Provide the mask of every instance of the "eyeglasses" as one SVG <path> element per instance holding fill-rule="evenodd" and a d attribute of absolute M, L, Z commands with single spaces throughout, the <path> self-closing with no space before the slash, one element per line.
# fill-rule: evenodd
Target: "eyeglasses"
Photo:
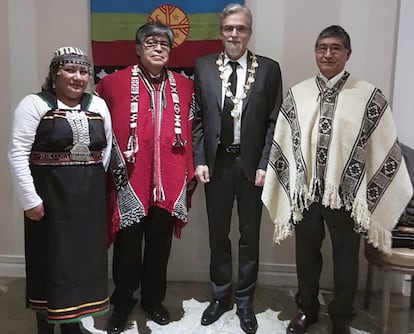
<path fill-rule="evenodd" d="M 238 34 L 247 34 L 250 30 L 249 28 L 243 25 L 239 26 L 236 26 L 226 25 L 222 27 L 222 32 L 226 34 L 232 34 L 235 29 Z"/>
<path fill-rule="evenodd" d="M 328 44 L 320 44 L 315 47 L 315 51 L 319 54 L 323 55 L 327 53 L 328 49 L 332 54 L 338 54 L 344 51 L 346 48 L 340 45 L 336 44 L 326 45 Z"/>
<path fill-rule="evenodd" d="M 171 48 L 169 42 L 164 40 L 157 40 L 151 39 L 147 41 L 146 41 L 143 43 L 146 48 L 149 49 L 156 49 L 158 46 L 159 45 L 163 51 L 169 51 Z"/>

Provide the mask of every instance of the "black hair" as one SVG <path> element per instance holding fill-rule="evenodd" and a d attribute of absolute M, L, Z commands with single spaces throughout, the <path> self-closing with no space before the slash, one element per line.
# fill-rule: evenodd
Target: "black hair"
<path fill-rule="evenodd" d="M 351 50 L 351 42 L 349 34 L 345 31 L 345 29 L 338 25 L 332 25 L 322 30 L 317 39 L 315 43 L 315 47 L 317 47 L 319 42 L 321 39 L 333 37 L 338 38 L 342 41 L 343 46 L 347 49 Z"/>
<path fill-rule="evenodd" d="M 151 36 L 164 35 L 166 35 L 171 48 L 172 48 L 174 40 L 174 34 L 171 28 L 168 26 L 160 22 L 156 21 L 152 22 L 148 22 L 143 25 L 139 27 L 136 33 L 135 41 L 136 45 L 142 45 L 145 40 L 146 39 Z"/>

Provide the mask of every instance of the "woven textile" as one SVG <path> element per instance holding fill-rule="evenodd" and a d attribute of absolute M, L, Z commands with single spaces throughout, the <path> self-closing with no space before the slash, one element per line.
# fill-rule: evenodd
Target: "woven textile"
<path fill-rule="evenodd" d="M 357 81 L 346 72 L 332 89 L 328 89 L 318 77 L 306 80 L 290 89 L 281 108 L 275 131 L 262 198 L 275 225 L 274 242 L 280 242 L 292 233 L 294 225 L 302 220 L 303 212 L 311 203 L 319 201 L 324 205 L 333 209 L 344 208 L 351 213 L 355 223 L 355 230 L 366 236 L 369 242 L 386 253 L 391 252 L 391 232 L 412 195 L 412 188 L 407 170 L 397 138 L 391 111 L 385 98 L 379 89 L 364 81 Z"/>

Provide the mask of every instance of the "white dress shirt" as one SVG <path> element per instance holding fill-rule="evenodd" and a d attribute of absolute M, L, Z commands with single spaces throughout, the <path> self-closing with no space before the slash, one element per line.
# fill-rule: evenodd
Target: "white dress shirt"
<path fill-rule="evenodd" d="M 240 58 L 236 60 L 230 60 L 226 54 L 224 61 L 224 73 L 225 79 L 223 80 L 222 91 L 222 106 L 224 105 L 225 91 L 224 82 L 227 82 L 232 72 L 232 68 L 228 61 L 234 61 L 239 63 L 236 70 L 237 75 L 237 79 L 236 96 L 241 96 L 243 93 L 243 87 L 245 83 L 246 79 L 247 69 L 247 56 L 248 52 L 246 51 Z M 241 100 L 237 107 L 240 116 L 238 119 L 234 119 L 234 140 L 233 144 L 240 144 L 241 122 L 242 112 L 243 100 Z"/>

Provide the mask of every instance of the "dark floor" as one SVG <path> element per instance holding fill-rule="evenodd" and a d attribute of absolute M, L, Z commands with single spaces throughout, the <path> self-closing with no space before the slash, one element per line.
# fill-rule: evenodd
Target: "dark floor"
<path fill-rule="evenodd" d="M 12 333 L 23 334 L 36 334 L 33 312 L 25 308 L 24 301 L 24 278 L 0 278 L 0 334 Z M 296 308 L 294 301 L 295 289 L 286 287 L 269 287 L 259 286 L 256 291 L 254 307 L 256 314 L 269 309 L 279 312 L 279 320 L 285 321 L 295 314 Z M 209 301 L 210 287 L 208 283 L 184 283 L 172 282 L 168 284 L 167 294 L 164 304 L 170 312 L 173 321 L 179 320 L 183 316 L 182 301 L 193 298 L 201 302 Z M 392 295 L 391 300 L 390 314 L 388 334 L 407 334 L 414 333 L 414 310 L 409 308 L 409 298 L 399 295 Z M 357 330 L 374 334 L 379 333 L 381 298 L 379 293 L 374 293 L 372 298 L 370 311 L 363 310 L 363 295 L 359 293 L 355 304 L 358 314 L 351 326 Z M 328 291 L 323 291 L 321 295 L 322 304 L 319 322 L 310 328 L 308 334 L 330 334 L 331 327 L 324 303 L 328 303 L 332 293 Z M 146 326 L 146 319 L 145 315 L 137 304 L 131 316 L 138 323 L 138 330 L 140 334 L 149 334 L 150 330 Z M 94 320 L 96 328 L 103 329 L 110 312 Z"/>

